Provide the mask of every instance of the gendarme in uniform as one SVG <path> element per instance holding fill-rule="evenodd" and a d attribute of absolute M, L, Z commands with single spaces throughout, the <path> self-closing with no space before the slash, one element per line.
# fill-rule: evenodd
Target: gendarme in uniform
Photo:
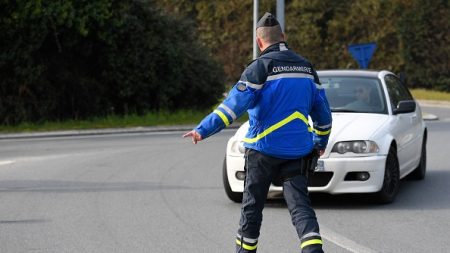
<path fill-rule="evenodd" d="M 256 252 L 262 217 L 262 212 L 270 184 L 276 180 L 281 179 L 284 197 L 299 237 L 302 252 L 322 252 L 322 242 L 315 213 L 311 207 L 307 189 L 307 177 L 301 172 L 305 172 L 305 157 L 312 152 L 313 148 L 325 149 L 331 129 L 331 112 L 324 91 L 321 87 L 317 74 L 309 61 L 290 50 L 284 40 L 268 46 L 244 71 L 240 79 L 234 86 L 225 100 L 194 129 L 204 139 L 220 131 L 247 111 L 249 115 L 250 126 L 244 141 L 245 151 L 245 167 L 246 175 L 240 223 L 236 240 L 236 252 Z M 273 15 L 266 13 L 258 23 L 258 28 L 280 26 Z M 313 127 L 308 124 L 308 115 L 313 120 Z"/>

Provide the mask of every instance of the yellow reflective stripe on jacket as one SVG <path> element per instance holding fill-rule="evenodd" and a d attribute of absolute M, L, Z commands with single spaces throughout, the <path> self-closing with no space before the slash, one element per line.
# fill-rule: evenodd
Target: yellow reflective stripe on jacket
<path fill-rule="evenodd" d="M 242 242 L 238 239 L 236 239 L 236 241 L 237 245 L 242 246 L 242 248 L 246 249 L 247 250 L 253 250 L 257 248 L 257 245 L 251 246 L 244 243 L 240 243 Z"/>
<path fill-rule="evenodd" d="M 321 239 L 311 239 L 313 240 L 308 240 L 300 244 L 302 245 L 300 246 L 302 249 L 307 246 L 315 244 L 323 244 Z"/>
<path fill-rule="evenodd" d="M 224 113 L 218 110 L 216 110 L 212 111 L 216 114 L 222 119 L 226 126 L 228 126 L 230 124 L 228 120 L 228 119 Z"/>
<path fill-rule="evenodd" d="M 264 131 L 253 138 L 244 138 L 243 141 L 249 143 L 254 143 L 264 137 L 283 126 L 296 119 L 300 119 L 301 120 L 308 126 L 308 129 L 311 133 L 312 129 L 311 127 L 310 127 L 307 119 L 304 115 L 299 112 L 294 112 L 289 116 L 277 123 L 273 125 Z"/>
<path fill-rule="evenodd" d="M 330 134 L 331 130 L 324 131 L 320 131 L 316 129 L 314 130 L 316 134 L 321 135 L 326 135 Z"/>

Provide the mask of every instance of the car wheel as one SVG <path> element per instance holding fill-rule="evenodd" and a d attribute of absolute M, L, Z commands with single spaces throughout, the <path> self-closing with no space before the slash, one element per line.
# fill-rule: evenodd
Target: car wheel
<path fill-rule="evenodd" d="M 233 192 L 230 186 L 227 173 L 226 156 L 224 159 L 223 165 L 223 169 L 222 171 L 224 188 L 227 196 L 228 196 L 228 198 L 234 202 L 238 203 L 242 202 L 243 193 L 237 192 Z"/>
<path fill-rule="evenodd" d="M 385 168 L 385 173 L 382 187 L 380 191 L 375 194 L 375 198 L 378 203 L 386 204 L 392 202 L 395 198 L 397 194 L 399 189 L 400 181 L 399 165 L 398 160 L 395 149 L 391 147 L 387 156 Z"/>
<path fill-rule="evenodd" d="M 426 136 L 425 136 L 422 144 L 421 153 L 420 162 L 418 166 L 409 176 L 409 178 L 417 180 L 422 180 L 425 178 L 426 170 L 426 164 L 427 160 L 426 155 Z"/>

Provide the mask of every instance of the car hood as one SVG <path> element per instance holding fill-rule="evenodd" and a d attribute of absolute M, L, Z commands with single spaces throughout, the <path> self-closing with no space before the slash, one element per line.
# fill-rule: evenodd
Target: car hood
<path fill-rule="evenodd" d="M 369 140 L 374 134 L 388 119 L 388 115 L 382 114 L 356 113 L 333 113 L 332 116 L 333 120 L 332 127 L 329 143 L 337 141 L 356 140 Z"/>
<path fill-rule="evenodd" d="M 388 115 L 382 114 L 356 113 L 333 113 L 332 116 L 333 119 L 331 135 L 330 136 L 329 143 L 333 143 L 337 141 L 356 140 L 369 140 L 374 134 L 388 119 Z M 235 139 L 242 140 L 245 136 L 249 127 L 248 120 L 239 128 L 235 135 Z M 311 120 L 310 121 L 310 125 L 312 125 Z"/>

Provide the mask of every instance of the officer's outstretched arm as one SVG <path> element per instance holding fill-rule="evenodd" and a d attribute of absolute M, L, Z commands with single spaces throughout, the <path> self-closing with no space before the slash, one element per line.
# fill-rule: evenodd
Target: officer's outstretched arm
<path fill-rule="evenodd" d="M 224 128 L 229 125 L 245 113 L 248 108 L 252 105 L 257 92 L 256 89 L 249 87 L 248 84 L 242 81 L 240 81 L 234 85 L 226 99 L 211 113 L 201 121 L 201 122 L 194 130 L 204 139 L 218 132 Z"/>
<path fill-rule="evenodd" d="M 245 113 L 250 108 L 253 106 L 255 99 L 260 91 L 262 89 L 267 78 L 266 64 L 261 61 L 255 60 L 249 65 L 243 73 L 240 80 L 234 86 L 230 91 L 227 97 L 214 111 L 204 118 L 198 126 L 193 130 L 201 136 L 200 140 L 208 137 L 218 132 L 230 124 Z"/>

